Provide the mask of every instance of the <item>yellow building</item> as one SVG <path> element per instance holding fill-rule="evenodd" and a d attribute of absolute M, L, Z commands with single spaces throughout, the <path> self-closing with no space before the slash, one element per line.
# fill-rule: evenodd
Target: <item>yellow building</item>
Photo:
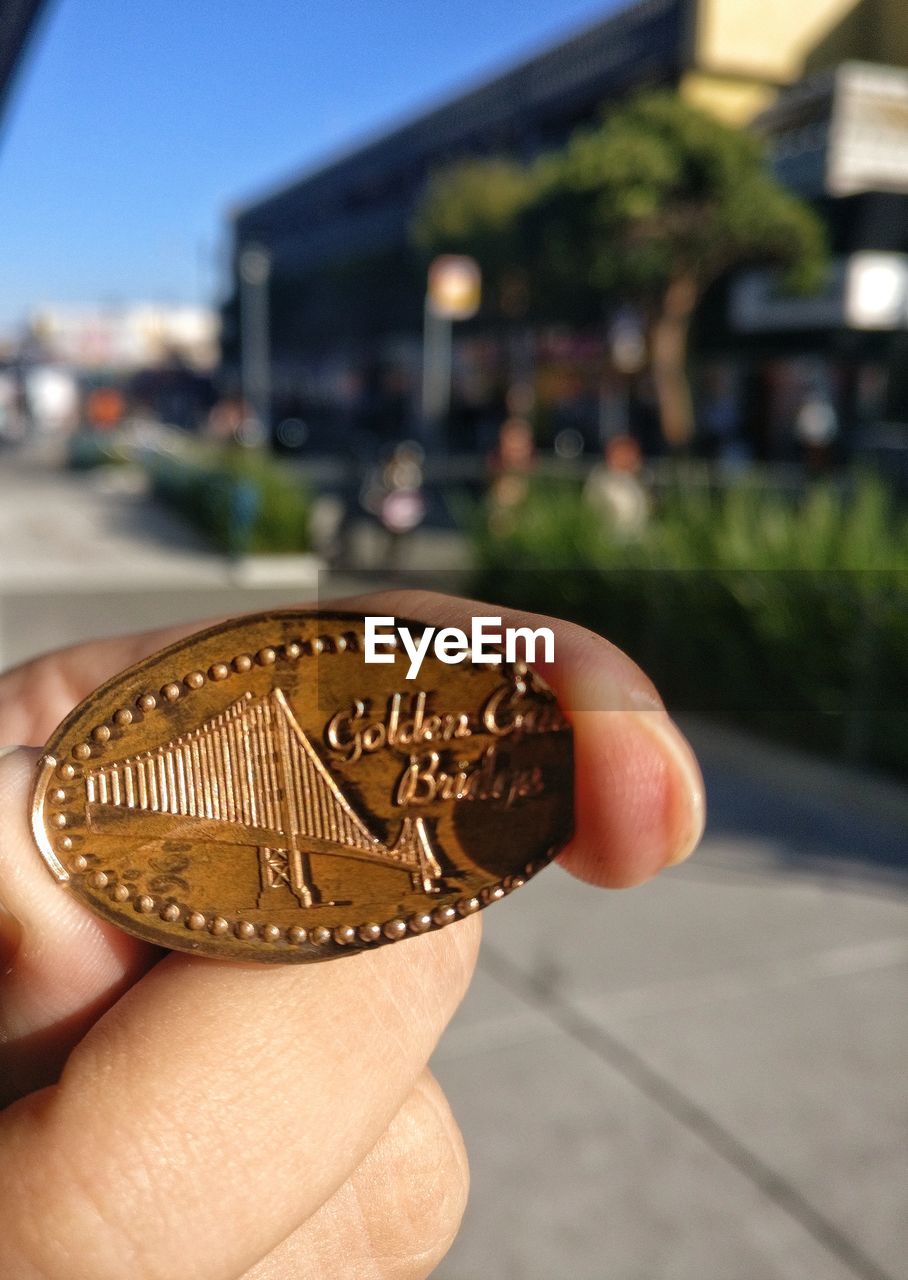
<path fill-rule="evenodd" d="M 744 123 L 772 104 L 780 89 L 849 60 L 908 67 L 908 13 L 904 0 L 697 0 L 689 6 L 687 65 L 680 78 L 680 90 L 689 101 L 714 112 L 732 123 Z"/>

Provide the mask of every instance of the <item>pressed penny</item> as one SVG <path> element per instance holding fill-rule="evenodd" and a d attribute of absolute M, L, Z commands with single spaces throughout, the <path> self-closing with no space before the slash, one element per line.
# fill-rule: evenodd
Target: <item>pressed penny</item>
<path fill-rule="evenodd" d="M 31 821 L 39 849 L 54 877 L 92 909 L 129 932 L 161 946 L 208 955 L 271 962 L 318 961 L 407 939 L 468 916 L 519 887 L 554 855 L 572 833 L 572 733 L 551 692 L 538 675 L 519 662 L 446 664 L 430 653 L 412 680 L 408 655 L 392 650 L 389 663 L 366 663 L 362 615 L 283 611 L 229 621 L 179 642 L 126 670 L 83 700 L 52 735 L 38 768 Z M 424 624 L 405 622 L 417 638 Z"/>

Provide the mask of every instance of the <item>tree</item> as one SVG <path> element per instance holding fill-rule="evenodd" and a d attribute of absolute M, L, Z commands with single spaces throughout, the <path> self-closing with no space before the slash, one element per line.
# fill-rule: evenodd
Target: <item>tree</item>
<path fill-rule="evenodd" d="M 441 246 L 450 251 L 481 247 L 487 256 L 506 246 L 513 235 L 521 217 L 536 194 L 530 170 L 516 161 L 501 156 L 482 159 L 464 159 L 431 174 L 411 228 L 414 241 L 421 248 L 433 253 Z"/>
<path fill-rule="evenodd" d="M 826 260 L 823 225 L 808 205 L 781 186 L 769 172 L 761 142 L 754 134 L 729 127 L 666 91 L 644 93 L 609 111 L 600 124 L 577 129 L 563 149 L 544 154 L 527 166 L 481 160 L 447 170 L 434 179 L 418 212 L 416 223 L 422 243 L 437 250 L 449 247 L 456 220 L 457 248 L 467 249 L 498 272 L 509 257 L 520 263 L 535 283 L 549 281 L 568 291 L 596 290 L 600 295 L 638 307 L 645 322 L 648 358 L 665 439 L 674 448 L 688 444 L 694 425 L 686 370 L 690 324 L 704 290 L 732 269 L 747 264 L 775 264 L 786 269 L 787 284 L 794 290 L 809 290 L 821 283 Z M 510 201 L 493 184 L 493 163 L 508 165 Z"/>
<path fill-rule="evenodd" d="M 431 175 L 411 225 L 411 237 L 415 245 L 430 257 L 439 252 L 466 253 L 476 258 L 482 266 L 486 299 L 491 292 L 498 298 L 498 312 L 507 315 L 515 312 L 507 298 L 521 300 L 517 310 L 522 310 L 533 272 L 534 254 L 525 234 L 530 228 L 530 211 L 539 194 L 537 175 L 533 169 L 507 157 L 461 159 Z"/>

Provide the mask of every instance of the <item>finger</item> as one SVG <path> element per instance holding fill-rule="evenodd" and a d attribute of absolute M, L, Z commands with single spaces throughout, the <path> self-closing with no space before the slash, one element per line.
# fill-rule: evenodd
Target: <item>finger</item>
<path fill-rule="evenodd" d="M 392 592 L 344 601 L 344 607 L 468 628 L 474 615 L 501 616 L 503 626 L 550 627 L 554 634 L 554 662 L 533 661 L 533 665 L 547 680 L 573 728 L 575 767 L 575 836 L 557 860 L 573 874 L 588 882 L 611 887 L 633 886 L 689 856 L 701 838 L 705 821 L 705 800 L 702 776 L 691 748 L 666 711 L 656 689 L 636 663 L 604 638 L 575 624 L 477 602 L 423 592 Z"/>
<path fill-rule="evenodd" d="M 607 641 L 583 628 L 563 622 L 556 633 L 556 661 L 541 668 L 572 723 L 575 748 L 575 837 L 558 858 L 563 866 L 582 880 L 610 887 L 638 885 L 664 868 L 685 860 L 699 844 L 705 826 L 705 795 L 702 775 L 692 749 L 639 668 Z"/>
<path fill-rule="evenodd" d="M 0 675 L 0 743 L 15 742 L 40 747 L 63 717 L 79 702 L 108 678 L 164 647 L 222 620 L 217 618 L 121 636 L 105 638 L 61 648 L 25 662 Z M 442 624 L 467 620 L 477 613 L 502 613 L 513 623 L 535 618 L 538 623 L 552 624 L 552 619 L 431 592 L 403 590 L 362 595 L 331 601 L 331 607 L 365 613 L 388 613 Z M 611 683 L 636 694 L 643 708 L 661 704 L 657 691 L 637 665 L 613 645 L 600 641 L 607 649 Z M 590 639 L 600 639 L 581 628 L 572 628 Z M 557 626 L 567 628 L 570 624 L 557 622 Z M 302 603 L 301 609 L 316 607 Z"/>
<path fill-rule="evenodd" d="M 51 652 L 25 662 L 0 675 L 0 744 L 17 743 L 36 747 L 41 746 L 63 717 L 79 702 L 108 678 L 161 648 L 197 630 L 203 623 L 165 628 L 79 644 Z"/>
<path fill-rule="evenodd" d="M 296 967 L 247 966 L 171 954 L 133 986 L 88 1033 L 70 1056 L 58 1085 L 8 1107 L 0 1122 L 0 1238 L 13 1261 L 11 1273 L 26 1280 L 121 1280 L 126 1273 L 156 1278 L 203 1274 L 207 1280 L 231 1280 L 258 1261 L 329 1199 L 364 1159 L 406 1100 L 469 982 L 479 941 L 478 919 L 472 916 L 443 930 L 334 963 Z"/>
<path fill-rule="evenodd" d="M 461 1135 L 442 1091 L 427 1070 L 380 1140 L 343 1185 L 313 1215 L 244 1276 L 242 1280 L 419 1280 L 431 1274 L 449 1249 L 460 1226 L 469 1188 L 468 1168 Z"/>
<path fill-rule="evenodd" d="M 0 1046 L 0 1108 L 27 1092 L 55 1081 L 71 1048 L 86 1031 L 155 960 L 160 953 L 96 917 L 50 879 L 33 846 L 27 820 L 27 799 L 38 753 L 21 749 L 0 758 L 0 811 L 5 816 L 0 833 Z"/>

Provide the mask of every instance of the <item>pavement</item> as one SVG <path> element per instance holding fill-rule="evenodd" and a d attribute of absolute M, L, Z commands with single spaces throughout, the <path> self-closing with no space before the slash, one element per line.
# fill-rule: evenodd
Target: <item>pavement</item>
<path fill-rule="evenodd" d="M 432 1061 L 465 1133 L 474 1182 L 462 1233 L 435 1275 L 441 1280 L 900 1280 L 908 1278 L 908 1109 L 904 1074 L 908 1055 L 908 788 L 775 747 L 708 723 L 684 724 L 704 766 L 711 814 L 703 847 L 691 861 L 636 890 L 606 893 L 576 883 L 555 866 L 485 914 L 486 935 L 476 980 Z M 69 476 L 0 455 L 0 667 L 75 639 L 333 594 L 376 584 L 375 575 L 320 575 L 310 561 L 282 573 L 261 565 L 257 586 L 121 481 Z"/>
<path fill-rule="evenodd" d="M 84 640 L 251 610 L 341 594 L 360 585 L 356 579 L 327 581 L 314 557 L 271 558 L 240 567 L 212 549 L 182 520 L 148 499 L 135 472 L 120 467 L 73 475 L 54 468 L 44 456 L 0 454 L 0 669 L 5 669 L 41 651 Z"/>
<path fill-rule="evenodd" d="M 636 890 L 611 893 L 591 890 L 554 867 L 485 916 L 485 937 L 477 979 L 435 1056 L 434 1067 L 464 1132 L 472 1170 L 472 1192 L 462 1232 L 436 1276 L 442 1280 L 846 1280 L 901 1280 L 908 1275 L 908 1107 L 906 1103 L 908 939 L 908 798 L 903 790 L 757 743 L 742 735 L 685 723 L 704 769 L 712 814 L 702 848 L 689 863 Z M 803 779 L 820 773 L 824 784 L 804 789 Z"/>
<path fill-rule="evenodd" d="M 344 595 L 381 589 L 390 585 L 387 540 L 372 521 L 355 524 L 351 538 L 358 568 L 353 572 L 329 572 L 316 555 L 249 557 L 237 564 L 212 548 L 179 517 L 155 504 L 146 493 L 140 476 L 130 468 L 114 467 L 74 475 L 56 467 L 53 451 L 19 454 L 0 451 L 0 671 L 43 651 L 89 639 L 302 602 L 325 603 Z M 395 548 L 393 581 L 400 586 L 434 586 L 437 590 L 457 591 L 464 565 L 462 542 L 446 530 L 425 529 Z"/>

